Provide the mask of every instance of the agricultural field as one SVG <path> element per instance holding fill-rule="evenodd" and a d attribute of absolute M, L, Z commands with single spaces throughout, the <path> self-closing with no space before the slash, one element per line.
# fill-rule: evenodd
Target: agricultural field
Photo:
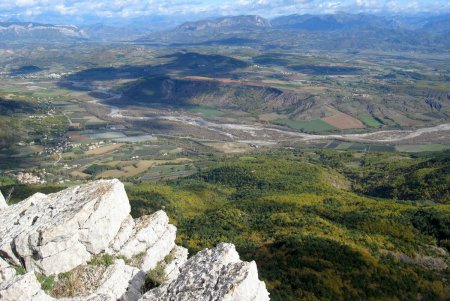
<path fill-rule="evenodd" d="M 318 133 L 324 132 L 328 132 L 336 130 L 337 128 L 330 124 L 320 119 L 307 121 L 288 120 L 284 119 L 286 120 L 278 120 L 277 122 L 280 124 L 286 125 L 291 128 L 293 129 L 300 130 L 307 132 Z"/>
<path fill-rule="evenodd" d="M 382 123 L 378 120 L 373 117 L 374 116 L 368 115 L 361 115 L 363 116 L 359 116 L 359 119 L 366 125 L 370 127 L 378 127 L 382 125 Z"/>
<path fill-rule="evenodd" d="M 332 115 L 332 116 L 324 118 L 322 120 L 334 127 L 338 128 L 339 129 L 350 129 L 365 128 L 364 124 L 360 121 L 346 114 L 341 113 L 341 114 Z"/>

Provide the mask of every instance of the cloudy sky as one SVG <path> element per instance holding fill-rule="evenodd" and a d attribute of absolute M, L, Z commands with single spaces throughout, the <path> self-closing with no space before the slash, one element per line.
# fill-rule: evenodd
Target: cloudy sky
<path fill-rule="evenodd" d="M 221 15 L 254 14 L 270 17 L 282 14 L 305 13 L 330 13 L 339 11 L 352 12 L 384 12 L 393 13 L 450 12 L 450 0 L 321 0 L 193 0 L 89 0 L 0 0 L 0 15 L 3 19 L 8 18 L 17 18 L 21 20 L 46 20 L 85 20 L 94 18 L 103 19 L 127 19 L 146 16 L 165 16 L 195 19 L 199 17 Z"/>

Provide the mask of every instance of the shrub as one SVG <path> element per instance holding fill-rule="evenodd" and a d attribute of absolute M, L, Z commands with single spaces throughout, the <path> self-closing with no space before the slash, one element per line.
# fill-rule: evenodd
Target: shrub
<path fill-rule="evenodd" d="M 148 272 L 145 281 L 145 288 L 147 291 L 160 285 L 166 281 L 167 277 L 165 273 L 165 265 L 162 263 L 158 263 L 158 265 L 153 269 Z"/>

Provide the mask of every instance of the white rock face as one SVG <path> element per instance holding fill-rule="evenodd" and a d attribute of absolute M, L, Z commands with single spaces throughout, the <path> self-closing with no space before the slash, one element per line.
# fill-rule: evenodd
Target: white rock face
<path fill-rule="evenodd" d="M 146 293 L 140 300 L 143 301 L 188 301 L 192 300 L 201 301 L 269 301 L 269 295 L 263 282 L 259 280 L 255 262 L 242 262 L 239 258 L 234 246 L 230 244 L 220 244 L 214 249 L 207 249 L 200 252 L 188 260 L 183 266 L 177 278 L 170 282 Z"/>
<path fill-rule="evenodd" d="M 2 193 L 1 192 L 0 190 L 0 210 L 4 208 L 7 208 L 8 206 L 4 197 Z"/>
<path fill-rule="evenodd" d="M 181 267 L 185 264 L 188 259 L 188 251 L 185 247 L 175 246 L 173 250 L 171 251 L 172 261 L 165 265 L 165 273 L 167 278 L 167 282 L 169 282 L 177 278 L 180 273 L 180 271 Z"/>
<path fill-rule="evenodd" d="M 50 195 L 36 194 L 18 204 L 9 207 L 0 211 L 0 251 L 5 259 L 11 263 L 18 265 L 24 265 L 28 272 L 33 270 L 46 275 L 50 275 L 68 271 L 89 260 L 93 254 L 98 254 L 106 249 L 119 231 L 122 223 L 130 212 L 130 205 L 122 183 L 117 180 L 101 180 L 84 185 L 68 189 Z"/>
<path fill-rule="evenodd" d="M 174 226 L 169 224 L 169 219 L 167 215 L 164 211 L 159 211 L 149 216 L 144 216 L 133 222 L 127 219 L 109 249 L 114 251 L 115 254 L 131 258 L 137 255 L 143 255 L 143 261 L 140 269 L 146 272 L 156 267 L 157 263 L 162 260 L 175 247 L 176 229 Z M 129 238 L 125 240 L 126 236 Z"/>
<path fill-rule="evenodd" d="M 0 259 L 0 283 L 11 279 L 16 275 L 16 272 L 14 268 L 12 267 L 5 261 L 1 258 Z"/>
<path fill-rule="evenodd" d="M 96 291 L 97 294 L 110 294 L 114 295 L 115 300 L 132 301 L 138 300 L 141 296 L 141 288 L 145 281 L 146 274 L 138 269 L 125 264 L 124 260 L 120 259 L 114 262 L 105 272 L 97 290 Z"/>
<path fill-rule="evenodd" d="M 45 294 L 41 288 L 41 284 L 37 280 L 33 272 L 31 272 L 24 275 L 18 276 L 11 279 L 0 284 L 0 300 L 5 301 L 16 301 L 20 300 L 35 301 L 50 301 L 55 299 Z"/>
<path fill-rule="evenodd" d="M 118 233 L 106 251 L 109 254 L 114 254 L 119 252 L 122 247 L 130 238 L 134 231 L 135 223 L 135 222 L 131 216 L 129 215 L 123 222 L 120 229 Z"/>

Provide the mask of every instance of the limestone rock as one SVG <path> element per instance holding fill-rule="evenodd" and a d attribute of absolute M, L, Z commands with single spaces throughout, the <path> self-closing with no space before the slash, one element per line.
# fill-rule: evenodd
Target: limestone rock
<path fill-rule="evenodd" d="M 138 269 L 125 264 L 124 260 L 120 259 L 114 262 L 105 272 L 97 290 L 96 291 L 97 294 L 110 294 L 114 295 L 115 300 L 131 301 L 135 301 L 139 299 L 141 295 L 141 288 L 144 284 L 146 274 Z"/>
<path fill-rule="evenodd" d="M 2 193 L 1 192 L 0 190 L 0 210 L 4 208 L 7 208 L 8 206 L 4 197 Z"/>
<path fill-rule="evenodd" d="M 188 259 L 188 251 L 186 248 L 179 246 L 175 246 L 173 250 L 171 251 L 170 256 L 172 257 L 170 262 L 165 264 L 165 273 L 167 278 L 167 282 L 169 282 L 177 278 L 180 273 L 180 271 L 181 267 L 185 264 Z"/>
<path fill-rule="evenodd" d="M 11 279 L 16 275 L 16 272 L 14 268 L 10 266 L 7 262 L 0 258 L 0 283 Z"/>
<path fill-rule="evenodd" d="M 47 295 L 41 288 L 41 284 L 38 282 L 34 273 L 32 272 L 23 275 L 17 276 L 11 279 L 0 284 L 0 300 L 5 301 L 16 301 L 20 300 L 35 301 L 51 301 L 55 299 Z"/>
<path fill-rule="evenodd" d="M 176 229 L 174 226 L 169 224 L 169 219 L 167 215 L 164 211 L 159 211 L 149 216 L 143 216 L 135 221 L 135 225 L 131 232 L 127 241 L 125 241 L 120 249 L 116 254 L 131 258 L 138 255 L 142 257 L 141 269 L 146 272 L 155 267 L 159 261 L 163 260 L 166 255 L 172 250 L 175 245 Z M 129 227 L 130 222 L 128 220 L 122 227 L 118 236 L 126 236 L 122 234 L 130 232 Z M 118 238 L 117 236 L 110 249 L 117 249 L 124 237 Z"/>
<path fill-rule="evenodd" d="M 116 180 L 100 180 L 88 184 L 67 189 L 50 195 L 36 194 L 25 200 L 0 211 L 0 251 L 3 257 L 12 264 L 23 265 L 28 271 L 33 270 L 46 275 L 55 274 L 68 271 L 89 260 L 92 254 L 97 254 L 105 250 L 116 236 L 124 220 L 130 212 L 130 205 L 123 184 Z"/>
<path fill-rule="evenodd" d="M 170 282 L 148 292 L 139 300 L 144 301 L 186 301 L 190 300 L 203 301 L 269 301 L 269 295 L 263 282 L 259 280 L 255 262 L 242 262 L 239 258 L 234 246 L 230 244 L 220 244 L 214 249 L 207 249 L 200 252 L 188 260 L 183 266 L 177 278 Z"/>
<path fill-rule="evenodd" d="M 134 219 L 133 219 L 130 214 L 123 222 L 118 233 L 110 245 L 106 252 L 110 254 L 114 254 L 120 251 L 120 250 L 123 246 L 130 238 L 134 231 L 135 223 Z"/>

